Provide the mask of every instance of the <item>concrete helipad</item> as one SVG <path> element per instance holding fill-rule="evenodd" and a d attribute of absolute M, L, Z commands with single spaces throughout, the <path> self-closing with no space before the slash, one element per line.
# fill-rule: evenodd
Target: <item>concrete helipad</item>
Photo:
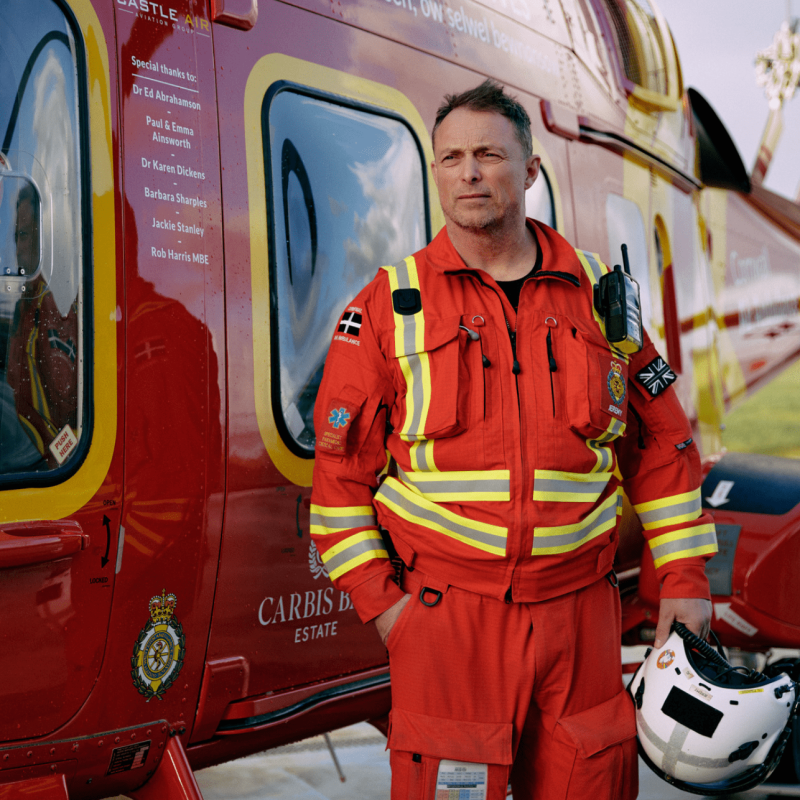
<path fill-rule="evenodd" d="M 385 737 L 366 722 L 329 733 L 344 781 L 340 777 L 325 738 L 321 736 L 196 772 L 196 777 L 205 800 L 389 800 L 390 788 L 389 754 L 385 749 Z M 640 787 L 639 800 L 680 800 L 699 796 L 674 789 L 657 777 L 640 761 L 639 773 Z M 725 796 L 726 800 L 768 800 L 780 796 L 800 796 L 800 786 L 786 792 L 779 787 L 770 793 L 760 787 L 748 793 Z M 108 800 L 126 800 L 120 797 Z"/>
<path fill-rule="evenodd" d="M 215 767 L 199 771 L 196 776 L 205 800 L 388 800 L 390 783 L 389 759 L 385 747 L 385 738 L 366 722 L 329 734 L 345 780 L 341 782 L 325 740 L 322 736 Z M 675 789 L 658 778 L 640 761 L 640 800 L 675 800 L 699 797 Z M 750 800 L 767 800 L 769 794 L 760 791 L 728 797 Z"/>

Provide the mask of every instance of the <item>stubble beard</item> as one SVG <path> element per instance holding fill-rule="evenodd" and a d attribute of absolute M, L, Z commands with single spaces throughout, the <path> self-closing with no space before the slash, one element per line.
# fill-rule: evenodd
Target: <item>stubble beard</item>
<path fill-rule="evenodd" d="M 486 209 L 479 213 L 473 212 L 466 212 L 454 209 L 450 209 L 448 216 L 456 226 L 466 232 L 477 234 L 489 235 L 504 230 L 516 216 L 518 205 L 500 210 L 493 208 Z"/>

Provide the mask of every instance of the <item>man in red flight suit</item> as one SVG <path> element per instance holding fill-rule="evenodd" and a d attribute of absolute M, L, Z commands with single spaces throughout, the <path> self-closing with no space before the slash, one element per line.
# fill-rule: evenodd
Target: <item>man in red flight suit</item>
<path fill-rule="evenodd" d="M 592 303 L 592 288 L 606 268 L 594 254 L 574 250 L 556 231 L 525 217 L 524 194 L 537 177 L 540 159 L 532 153 L 530 121 L 521 106 L 490 81 L 459 96 L 447 96 L 434 125 L 434 177 L 447 224 L 428 247 L 379 273 L 344 311 L 329 353 L 314 415 L 317 438 L 311 533 L 336 587 L 348 592 L 363 622 L 373 620 L 390 653 L 393 703 L 390 730 L 392 798 L 440 798 L 453 789 L 470 789 L 470 800 L 500 800 L 510 777 L 515 799 L 632 798 L 638 794 L 634 713 L 621 684 L 619 599 L 612 573 L 623 487 L 642 521 L 662 587 L 657 647 L 676 618 L 705 637 L 712 612 L 703 563 L 717 550 L 713 524 L 701 511 L 699 458 L 685 417 L 670 384 L 675 379 L 646 336 L 643 350 L 629 357 L 609 346 Z M 379 524 L 406 567 L 398 587 Z"/>

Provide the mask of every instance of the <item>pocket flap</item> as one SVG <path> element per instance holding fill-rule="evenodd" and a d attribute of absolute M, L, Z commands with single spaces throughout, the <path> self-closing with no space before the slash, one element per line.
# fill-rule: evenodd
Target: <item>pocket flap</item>
<path fill-rule="evenodd" d="M 609 747 L 636 737 L 635 713 L 631 697 L 622 689 L 618 695 L 592 708 L 559 720 L 554 734 L 555 738 L 576 748 L 582 758 L 588 758 Z"/>
<path fill-rule="evenodd" d="M 429 352 L 445 345 L 458 337 L 461 320 L 460 315 L 446 318 L 425 318 L 424 341 L 421 346 L 409 337 L 405 341 L 405 349 L 406 355 L 423 352 Z"/>
<path fill-rule="evenodd" d="M 468 762 L 510 765 L 512 761 L 512 723 L 487 723 L 439 718 L 395 708 L 391 712 L 391 724 L 388 741 L 388 748 L 439 758 Z"/>

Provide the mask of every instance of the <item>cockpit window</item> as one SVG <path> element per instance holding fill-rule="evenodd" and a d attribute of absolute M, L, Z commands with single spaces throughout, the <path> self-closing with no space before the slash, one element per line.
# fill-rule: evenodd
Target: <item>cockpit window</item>
<path fill-rule="evenodd" d="M 374 277 L 381 265 L 394 263 L 425 245 L 427 232 L 423 158 L 416 138 L 400 119 L 292 90 L 281 90 L 265 100 L 263 130 L 270 131 L 265 153 L 271 213 L 272 390 L 274 415 L 289 446 L 300 455 L 312 456 L 315 442 L 313 409 L 331 337 L 343 307 Z"/>
<path fill-rule="evenodd" d="M 661 27 L 649 0 L 603 0 L 618 54 L 627 79 L 634 84 L 659 95 L 674 93 L 674 87 L 669 86 L 668 54 Z"/>
<path fill-rule="evenodd" d="M 80 47 L 65 11 L 54 0 L 2 0 L 0 14 L 0 483 L 30 483 L 58 480 L 58 471 L 69 475 L 88 433 L 87 382 L 88 348 L 84 316 L 84 230 L 80 99 L 83 65 Z"/>

